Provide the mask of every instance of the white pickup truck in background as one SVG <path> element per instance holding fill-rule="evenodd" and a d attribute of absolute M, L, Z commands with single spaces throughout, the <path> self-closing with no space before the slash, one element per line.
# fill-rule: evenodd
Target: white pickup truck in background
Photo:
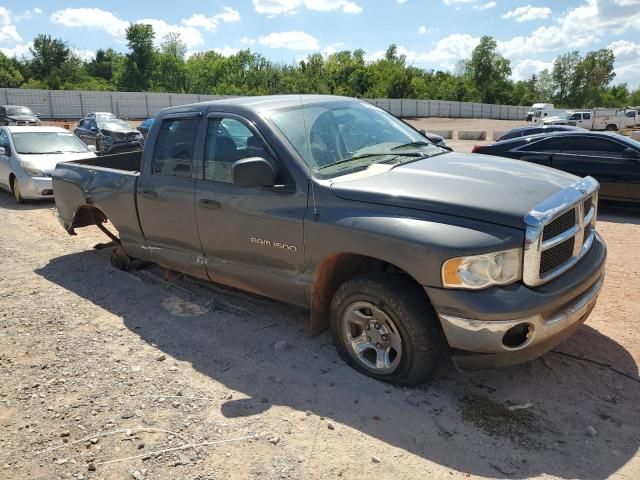
<path fill-rule="evenodd" d="M 565 125 L 576 126 L 591 130 L 597 130 L 616 131 L 635 126 L 636 124 L 637 114 L 635 115 L 630 111 L 606 108 L 596 108 L 591 110 L 569 111 L 559 115 L 545 118 L 542 122 L 545 125 Z M 631 116 L 627 115 L 631 112 Z"/>

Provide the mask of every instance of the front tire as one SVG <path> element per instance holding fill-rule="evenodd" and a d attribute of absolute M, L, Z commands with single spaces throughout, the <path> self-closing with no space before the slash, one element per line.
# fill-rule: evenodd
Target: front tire
<path fill-rule="evenodd" d="M 21 193 L 19 185 L 17 178 L 13 177 L 12 181 L 11 182 L 11 188 L 13 192 L 15 201 L 19 204 L 23 204 L 25 200 Z"/>
<path fill-rule="evenodd" d="M 359 276 L 344 283 L 335 294 L 331 304 L 331 330 L 336 348 L 341 358 L 356 370 L 377 380 L 404 386 L 416 386 L 425 382 L 433 375 L 444 353 L 446 343 L 436 315 L 423 290 L 406 276 L 392 273 L 378 273 Z"/>

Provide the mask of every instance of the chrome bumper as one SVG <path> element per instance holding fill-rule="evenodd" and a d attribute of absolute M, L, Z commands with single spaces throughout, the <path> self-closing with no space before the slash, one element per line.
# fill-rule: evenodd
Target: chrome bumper
<path fill-rule="evenodd" d="M 553 339 L 558 336 L 558 343 L 565 337 L 563 333 L 577 328 L 586 318 L 594 306 L 604 281 L 604 274 L 589 289 L 565 307 L 546 318 L 541 314 L 512 320 L 500 321 L 483 321 L 438 314 L 450 347 L 466 351 L 493 354 L 507 354 L 515 352 L 523 353 L 528 350 L 536 350 L 537 346 L 554 344 Z M 506 346 L 503 342 L 505 334 L 512 328 L 524 324 L 529 326 L 527 338 L 525 342 L 514 348 Z"/>

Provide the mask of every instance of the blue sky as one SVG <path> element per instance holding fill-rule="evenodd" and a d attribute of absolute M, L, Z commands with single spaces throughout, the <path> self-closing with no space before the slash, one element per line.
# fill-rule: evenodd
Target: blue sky
<path fill-rule="evenodd" d="M 492 35 L 498 40 L 501 52 L 511 60 L 515 78 L 524 78 L 550 65 L 557 54 L 576 49 L 582 52 L 605 47 L 612 48 L 617 57 L 616 82 L 627 82 L 633 88 L 640 86 L 640 0 L 280 0 L 215 0 L 147 1 L 45 0 L 27 1 L 5 0 L 0 6 L 0 50 L 9 55 L 28 54 L 29 43 L 37 33 L 47 33 L 64 39 L 83 57 L 90 57 L 97 48 L 111 47 L 125 52 L 124 30 L 129 23 L 144 21 L 153 24 L 159 38 L 171 31 L 179 32 L 191 52 L 215 49 L 226 55 L 242 48 L 249 48 L 275 60 L 293 62 L 314 51 L 329 53 L 337 50 L 363 48 L 370 59 L 379 58 L 389 44 L 396 43 L 410 63 L 426 68 L 451 69 L 460 58 L 468 57 L 482 35 Z"/>

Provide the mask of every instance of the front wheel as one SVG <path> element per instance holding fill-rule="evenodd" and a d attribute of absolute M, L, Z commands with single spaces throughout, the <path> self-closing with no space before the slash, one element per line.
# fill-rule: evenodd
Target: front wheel
<path fill-rule="evenodd" d="M 606 126 L 606 130 L 609 131 L 616 131 L 618 130 L 617 126 L 613 124 L 610 124 Z"/>
<path fill-rule="evenodd" d="M 21 193 L 19 184 L 18 179 L 14 177 L 11 183 L 11 187 L 14 195 L 15 201 L 19 204 L 20 204 L 24 203 L 24 199 Z"/>
<path fill-rule="evenodd" d="M 358 276 L 346 282 L 338 289 L 331 303 L 331 328 L 335 346 L 341 358 L 356 370 L 375 379 L 404 386 L 415 386 L 423 383 L 432 376 L 444 353 L 445 341 L 435 313 L 422 289 L 407 277 L 397 274 L 381 273 Z"/>

